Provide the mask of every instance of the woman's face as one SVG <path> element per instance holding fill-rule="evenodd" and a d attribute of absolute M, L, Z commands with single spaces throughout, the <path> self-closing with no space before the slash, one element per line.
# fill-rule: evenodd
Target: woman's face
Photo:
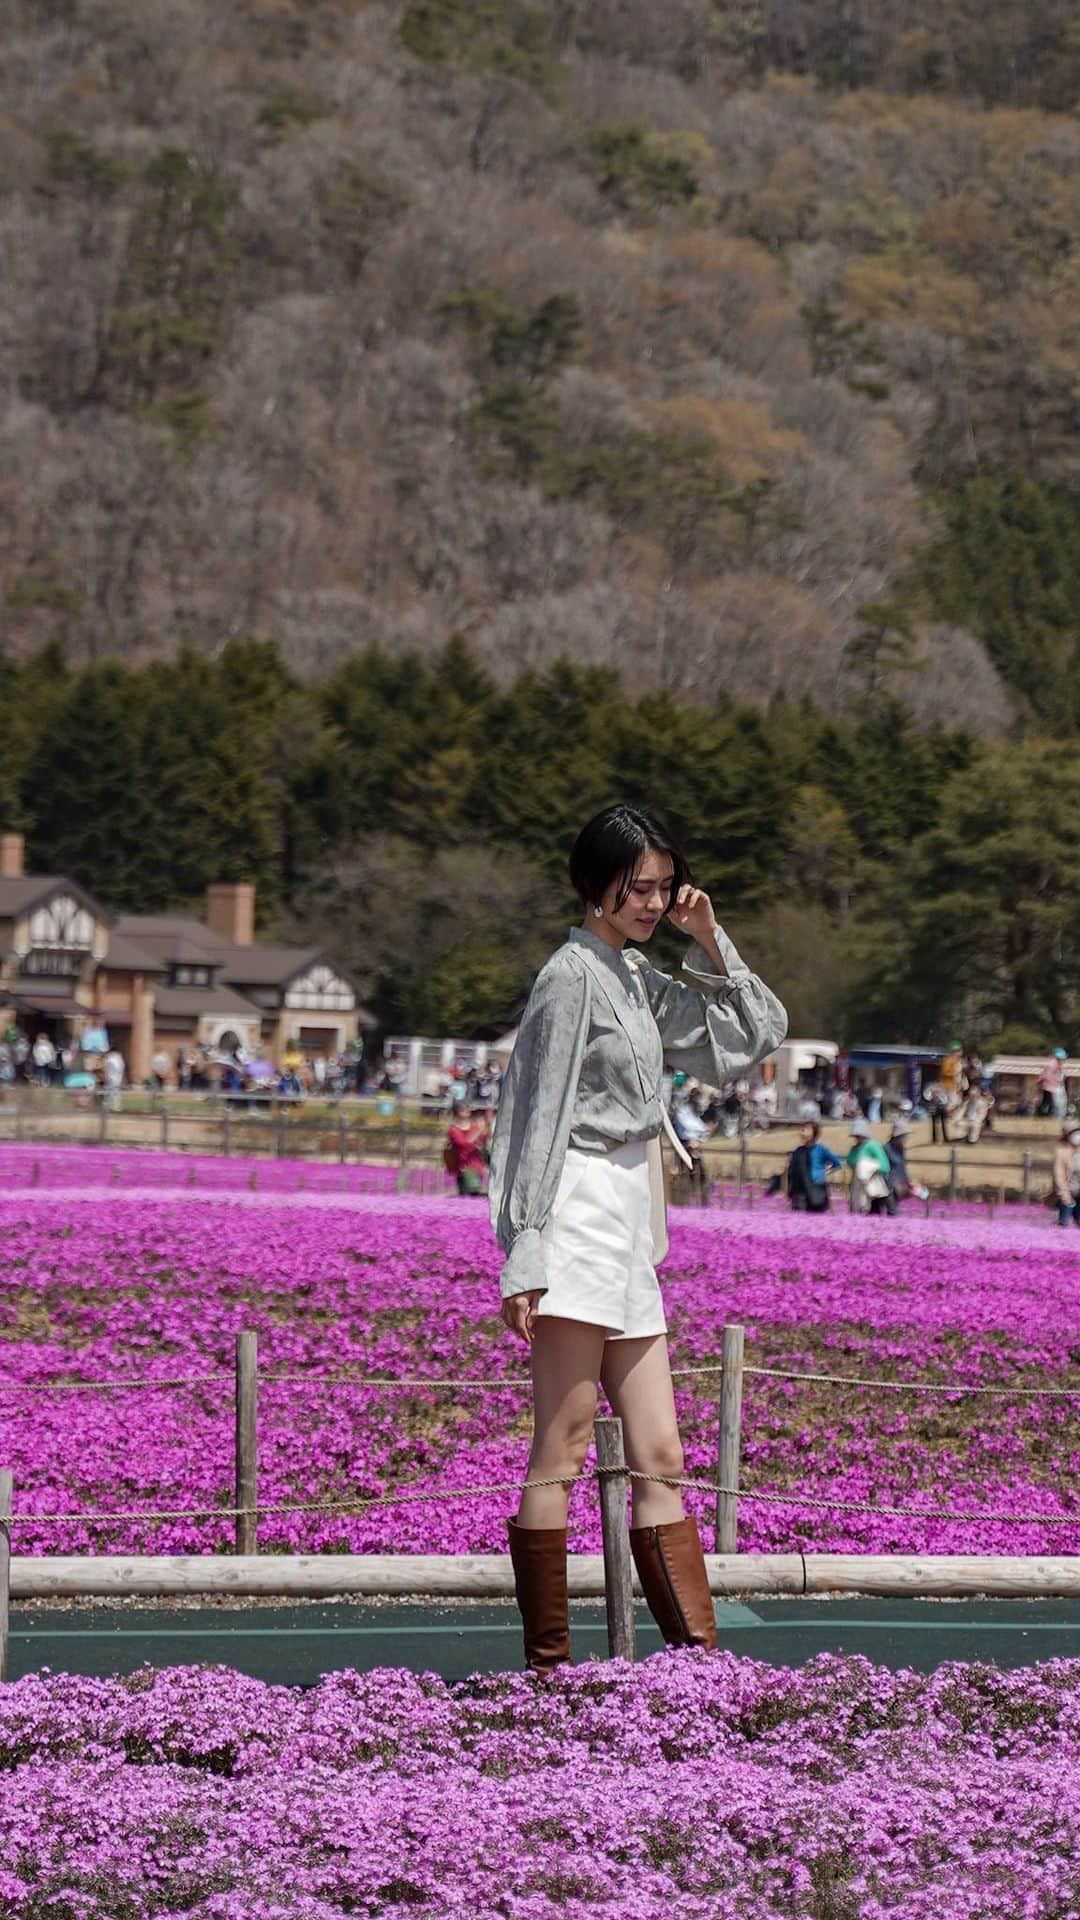
<path fill-rule="evenodd" d="M 812 1144 L 815 1138 L 815 1132 L 813 1126 L 809 1124 L 805 1124 L 800 1129 L 800 1136 L 802 1144 L 807 1145 Z"/>
<path fill-rule="evenodd" d="M 670 855 L 648 848 L 637 865 L 629 892 L 621 906 L 616 910 L 615 901 L 619 889 L 617 880 L 606 891 L 601 902 L 606 923 L 626 940 L 636 942 L 648 939 L 658 922 L 667 912 L 671 904 L 674 879 L 674 865 Z"/>

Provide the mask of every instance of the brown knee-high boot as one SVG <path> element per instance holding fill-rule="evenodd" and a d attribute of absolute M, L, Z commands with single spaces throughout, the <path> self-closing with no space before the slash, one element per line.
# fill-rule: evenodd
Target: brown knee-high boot
<path fill-rule="evenodd" d="M 567 1529 L 530 1529 L 520 1527 L 515 1520 L 507 1521 L 517 1601 L 523 1619 L 525 1666 L 538 1673 L 547 1673 L 570 1659 L 567 1571 Z"/>
<path fill-rule="evenodd" d="M 646 1602 L 665 1640 L 671 1645 L 698 1645 L 713 1651 L 717 1646 L 715 1617 L 696 1519 L 690 1517 L 652 1527 L 631 1528 L 630 1537 L 633 1556 Z"/>

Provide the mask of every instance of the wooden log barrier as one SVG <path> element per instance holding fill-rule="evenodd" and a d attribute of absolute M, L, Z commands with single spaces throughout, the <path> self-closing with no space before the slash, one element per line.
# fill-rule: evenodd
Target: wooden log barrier
<path fill-rule="evenodd" d="M 943 1598 L 982 1595 L 993 1597 L 1080 1597 L 1080 1556 L 880 1555 L 807 1554 L 803 1556 L 807 1594 L 854 1593 L 917 1598 Z"/>
<path fill-rule="evenodd" d="M 166 1597 L 179 1594 L 310 1596 L 348 1595 L 514 1597 L 512 1569 L 507 1555 L 413 1556 L 347 1555 L 15 1556 L 11 1560 L 11 1595 L 16 1600 L 69 1596 L 121 1596 Z M 1049 1556 L 770 1554 L 706 1555 L 711 1592 L 718 1596 L 843 1593 L 916 1598 L 965 1597 L 1080 1598 L 1080 1556 Z M 569 1592 L 575 1598 L 600 1598 L 605 1592 L 602 1555 L 571 1555 L 568 1564 Z"/>

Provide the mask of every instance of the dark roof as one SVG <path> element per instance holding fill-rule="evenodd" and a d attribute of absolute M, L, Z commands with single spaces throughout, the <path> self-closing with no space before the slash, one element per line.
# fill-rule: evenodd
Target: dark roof
<path fill-rule="evenodd" d="M 180 957 L 206 964 L 222 964 L 226 954 L 232 951 L 230 945 L 193 917 L 176 915 L 146 915 L 128 914 L 119 916 L 115 923 L 116 930 L 142 947 L 159 954 L 166 963 Z"/>
<path fill-rule="evenodd" d="M 933 1062 L 943 1058 L 948 1049 L 940 1047 L 922 1047 L 886 1044 L 881 1046 L 850 1047 L 846 1050 L 848 1059 L 855 1065 L 898 1065 L 910 1062 Z"/>
<path fill-rule="evenodd" d="M 262 986 L 270 985 L 283 986 L 308 968 L 326 958 L 318 948 L 268 947 L 255 945 L 249 948 L 231 948 L 223 966 L 224 975 L 231 981 L 245 985 Z M 333 961 L 325 960 L 339 974 L 342 970 Z"/>
<path fill-rule="evenodd" d="M 208 1014 L 234 1015 L 248 1019 L 260 1017 L 260 1009 L 249 1000 L 225 986 L 207 988 L 191 987 L 156 987 L 154 995 L 156 1015 L 194 1018 Z"/>
<path fill-rule="evenodd" d="M 0 919 L 9 919 L 21 914 L 29 908 L 46 900 L 60 890 L 68 892 L 100 919 L 106 919 L 105 911 L 96 900 L 79 885 L 65 876 L 29 875 L 15 878 L 0 876 Z"/>
<path fill-rule="evenodd" d="M 148 949 L 137 944 L 115 928 L 110 928 L 108 948 L 102 964 L 106 970 L 124 972 L 145 972 L 154 973 L 164 971 L 165 963 Z"/>
<path fill-rule="evenodd" d="M 86 1016 L 92 1011 L 68 993 L 52 993 L 40 990 L 44 983 L 38 982 L 34 991 L 21 992 L 13 988 L 8 989 L 14 1004 L 21 1008 L 40 1012 L 51 1017 L 63 1017 Z"/>

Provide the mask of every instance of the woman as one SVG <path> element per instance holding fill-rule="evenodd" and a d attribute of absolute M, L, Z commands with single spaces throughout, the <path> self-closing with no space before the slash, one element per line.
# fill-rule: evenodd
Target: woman
<path fill-rule="evenodd" d="M 830 1171 L 840 1169 L 844 1163 L 820 1138 L 821 1125 L 814 1121 L 806 1121 L 799 1128 L 800 1145 L 793 1152 L 788 1162 L 787 1179 L 788 1198 L 792 1209 L 816 1212 L 829 1210 L 829 1194 L 827 1180 Z"/>
<path fill-rule="evenodd" d="M 622 1425 L 629 1467 L 676 1482 L 684 1470 L 667 1354 L 665 1315 L 653 1263 L 664 1251 L 662 1195 L 654 1178 L 664 1115 L 659 1088 L 665 1062 L 712 1085 L 723 1085 L 781 1044 L 787 1018 L 777 999 L 747 968 L 716 921 L 709 897 L 692 884 L 685 857 L 663 825 L 645 808 L 622 804 L 605 809 L 584 827 L 570 855 L 570 877 L 587 914 L 538 974 L 522 1018 L 500 1101 L 491 1154 L 490 1204 L 493 1227 L 507 1257 L 501 1278 L 503 1322 L 531 1346 L 534 1431 L 527 1482 L 509 1537 L 528 1668 L 544 1673 L 569 1658 L 565 1528 L 569 1485 L 581 1469 L 591 1437 L 598 1379 Z M 632 1549 L 645 1597 L 667 1641 L 715 1647 L 714 1617 L 696 1523 L 684 1515 L 678 1485 L 633 1481 Z M 646 941 L 664 916 L 696 942 L 679 981 L 659 971 L 629 941 Z"/>
<path fill-rule="evenodd" d="M 846 1164 L 851 1168 L 852 1178 L 849 1196 L 849 1208 L 854 1214 L 895 1215 L 898 1207 L 891 1186 L 889 1159 L 885 1148 L 871 1137 L 868 1121 L 860 1117 L 852 1121 L 850 1131 L 854 1144 L 846 1157 Z"/>
<path fill-rule="evenodd" d="M 444 1153 L 444 1165 L 455 1177 L 459 1196 L 467 1197 L 481 1195 L 487 1162 L 488 1120 L 484 1110 L 470 1109 L 466 1099 L 455 1102 L 447 1132 L 447 1141 Z"/>
<path fill-rule="evenodd" d="M 1057 1222 L 1060 1227 L 1067 1227 L 1071 1221 L 1080 1226 L 1080 1124 L 1070 1122 L 1063 1129 L 1053 1157 L 1052 1168 L 1053 1197 L 1057 1208 Z"/>

